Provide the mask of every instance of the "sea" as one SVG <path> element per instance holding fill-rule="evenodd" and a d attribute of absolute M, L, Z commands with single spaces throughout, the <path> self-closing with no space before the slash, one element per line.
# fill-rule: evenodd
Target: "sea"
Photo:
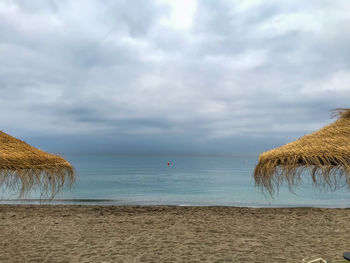
<path fill-rule="evenodd" d="M 219 156 L 215 155 L 114 155 L 110 154 L 88 155 L 76 155 L 62 155 L 76 168 L 76 181 L 72 188 L 63 190 L 54 200 L 43 200 L 38 193 L 34 191 L 25 199 L 18 199 L 18 193 L 5 191 L 0 198 L 0 204 L 9 203 L 39 203 L 93 205 L 166 205 L 189 206 L 227 206 L 252 207 L 350 207 L 350 190 L 345 188 L 333 191 L 315 188 L 306 174 L 303 182 L 292 194 L 286 185 L 281 186 L 278 193 L 272 197 L 261 191 L 254 183 L 253 170 L 258 161 L 258 156 L 250 155 Z"/>

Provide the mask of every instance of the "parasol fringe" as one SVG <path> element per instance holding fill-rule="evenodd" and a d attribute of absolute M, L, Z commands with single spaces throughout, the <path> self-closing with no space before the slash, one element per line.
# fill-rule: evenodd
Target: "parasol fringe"
<path fill-rule="evenodd" d="M 255 168 L 254 173 L 255 185 L 272 196 L 279 191 L 279 187 L 284 183 L 287 183 L 290 191 L 294 192 L 295 188 L 302 182 L 302 176 L 307 173 L 310 174 L 313 183 L 316 187 L 335 190 L 345 186 L 350 188 L 350 109 L 339 108 L 332 111 L 338 116 L 338 120 L 314 133 L 306 135 L 295 141 L 280 147 L 261 154 L 259 157 L 259 161 Z"/>
<path fill-rule="evenodd" d="M 24 142 L 0 131 L 0 191 L 4 191 L 8 190 L 13 191 L 17 191 L 20 193 L 20 197 L 23 197 L 30 193 L 31 190 L 39 190 L 42 197 L 52 198 L 66 186 L 71 187 L 75 180 L 75 172 L 73 166 L 61 157 L 56 155 L 50 154 L 35 148 Z"/>
<path fill-rule="evenodd" d="M 24 169 L 0 170 L 0 186 L 11 191 L 19 191 L 20 195 L 19 198 L 24 198 L 32 190 L 38 190 L 42 197 L 52 198 L 65 187 L 71 187 L 75 180 L 75 173 L 73 167 L 63 167 L 65 168 L 49 169 Z"/>
<path fill-rule="evenodd" d="M 287 182 L 290 191 L 294 192 L 295 188 L 301 183 L 303 173 L 308 173 L 311 175 L 312 181 L 316 187 L 328 188 L 334 191 L 335 190 L 345 185 L 341 184 L 345 180 L 346 186 L 350 188 L 350 160 L 347 160 L 340 155 L 337 160 L 333 157 L 310 157 L 302 156 L 303 162 L 300 164 L 300 157 L 278 158 L 270 160 L 260 161 L 255 168 L 254 173 L 255 185 L 263 190 L 268 192 L 271 196 L 278 192 L 280 186 L 285 182 Z"/>

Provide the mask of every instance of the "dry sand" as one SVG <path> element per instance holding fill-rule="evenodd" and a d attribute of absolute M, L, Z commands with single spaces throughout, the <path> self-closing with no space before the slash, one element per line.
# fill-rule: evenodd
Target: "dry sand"
<path fill-rule="evenodd" d="M 301 262 L 302 258 L 311 255 L 319 255 L 327 259 L 340 259 L 344 251 L 350 250 L 350 209 L 287 208 L 283 209 L 268 208 L 198 207 L 148 206 L 144 207 L 122 206 L 61 206 L 47 205 L 43 206 L 23 205 L 0 205 L 0 262 Z"/>

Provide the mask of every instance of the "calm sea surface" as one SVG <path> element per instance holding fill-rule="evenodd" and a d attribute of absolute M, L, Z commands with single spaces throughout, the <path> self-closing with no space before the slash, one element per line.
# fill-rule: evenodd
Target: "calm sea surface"
<path fill-rule="evenodd" d="M 252 174 L 257 161 L 257 156 L 156 156 L 86 155 L 65 155 L 64 157 L 74 165 L 77 173 L 77 179 L 73 188 L 64 190 L 57 198 L 56 203 L 78 203 L 107 205 L 112 204 L 137 204 L 204 205 L 242 206 L 265 207 L 313 206 L 330 207 L 350 207 L 350 191 L 345 189 L 334 192 L 326 192 L 315 189 L 308 180 L 297 190 L 296 194 L 291 194 L 285 186 L 281 188 L 278 196 L 273 199 L 265 197 L 254 185 Z M 15 199 L 19 194 L 8 194 L 3 199 Z M 38 198 L 35 192 L 30 198 Z M 2 200 L 0 203 L 9 202 L 15 202 Z"/>

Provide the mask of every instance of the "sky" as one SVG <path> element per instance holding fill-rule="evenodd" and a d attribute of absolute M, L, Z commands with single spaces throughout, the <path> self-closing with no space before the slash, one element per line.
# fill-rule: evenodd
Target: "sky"
<path fill-rule="evenodd" d="M 1 0 L 0 6 L 0 130 L 22 139 L 40 148 L 53 152 L 165 153 L 222 154 L 258 153 L 294 140 L 331 122 L 329 110 L 340 107 L 350 107 L 350 9 L 348 0 L 323 1 L 319 0 L 175 0 L 74 0 Z"/>

